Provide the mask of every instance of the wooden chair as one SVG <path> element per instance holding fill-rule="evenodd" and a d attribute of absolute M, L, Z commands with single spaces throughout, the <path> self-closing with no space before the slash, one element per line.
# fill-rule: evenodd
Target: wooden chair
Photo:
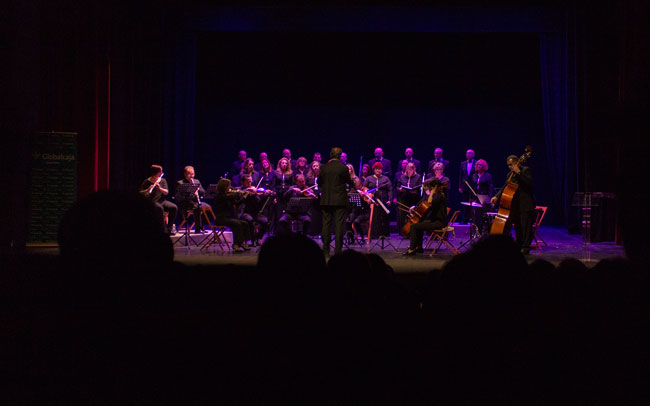
<path fill-rule="evenodd" d="M 202 217 L 204 215 L 205 223 L 211 230 L 209 235 L 200 242 L 200 251 L 207 250 L 212 244 L 218 244 L 221 250 L 224 250 L 224 245 L 227 250 L 231 250 L 231 248 L 223 233 L 229 229 L 225 226 L 216 224 L 216 217 L 211 207 L 207 206 L 208 207 L 202 207 Z"/>
<path fill-rule="evenodd" d="M 536 215 L 536 219 L 532 227 L 533 238 L 535 242 L 534 247 L 532 244 L 530 248 L 540 249 L 542 243 L 545 247 L 547 244 L 543 239 L 538 233 L 539 226 L 542 222 L 546 212 L 548 208 L 547 206 L 536 206 L 535 209 Z"/>
<path fill-rule="evenodd" d="M 458 254 L 459 250 L 449 241 L 448 242 L 447 236 L 449 232 L 453 231 L 453 227 L 451 225 L 455 222 L 457 218 L 460 213 L 460 210 L 456 210 L 453 214 L 449 220 L 447 225 L 443 228 L 438 230 L 433 230 L 429 239 L 427 242 L 426 249 L 428 249 L 431 244 L 437 241 L 437 243 L 430 256 L 433 256 L 438 250 L 442 244 L 449 248 L 454 254 Z"/>

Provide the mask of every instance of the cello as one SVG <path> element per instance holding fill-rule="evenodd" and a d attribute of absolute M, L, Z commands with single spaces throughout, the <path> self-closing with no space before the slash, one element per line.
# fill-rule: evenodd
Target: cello
<path fill-rule="evenodd" d="M 425 218 L 432 207 L 432 205 L 428 200 L 428 198 L 422 200 L 409 214 L 405 223 L 401 229 L 400 234 L 404 236 L 409 236 L 412 224 L 420 222 L 424 218 Z M 448 183 L 443 183 L 436 192 L 442 192 L 443 189 L 447 189 L 449 185 Z M 431 191 L 431 195 L 433 195 L 435 191 Z"/>
<path fill-rule="evenodd" d="M 499 208 L 491 226 L 490 235 L 500 234 L 504 233 L 506 224 L 509 218 L 512 201 L 519 186 L 519 184 L 512 182 L 512 178 L 516 172 L 510 172 L 502 191 L 501 197 L 499 203 Z M 525 162 L 532 154 L 532 146 L 526 146 L 524 154 L 519 157 L 517 164 L 519 166 Z"/>

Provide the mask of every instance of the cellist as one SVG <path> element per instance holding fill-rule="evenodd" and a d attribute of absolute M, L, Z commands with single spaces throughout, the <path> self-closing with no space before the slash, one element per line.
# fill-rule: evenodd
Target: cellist
<path fill-rule="evenodd" d="M 533 183 L 532 170 L 528 167 L 519 165 L 519 158 L 515 155 L 510 155 L 507 159 L 507 165 L 511 172 L 508 176 L 509 181 L 518 185 L 510 204 L 510 213 L 506 222 L 503 233 L 510 236 L 512 224 L 515 228 L 515 235 L 517 244 L 524 255 L 529 253 L 532 236 L 532 226 L 534 222 L 535 214 L 535 205 L 533 195 Z M 501 202 L 502 194 L 508 183 L 489 201 L 493 204 Z"/>
<path fill-rule="evenodd" d="M 422 244 L 423 234 L 424 230 L 436 230 L 441 229 L 446 226 L 447 209 L 446 200 L 443 190 L 447 186 L 435 177 L 425 181 L 423 185 L 425 192 L 420 202 L 426 201 L 431 207 L 420 221 L 411 225 L 409 234 L 410 240 L 410 244 L 407 252 L 403 255 L 410 256 L 423 252 Z"/>

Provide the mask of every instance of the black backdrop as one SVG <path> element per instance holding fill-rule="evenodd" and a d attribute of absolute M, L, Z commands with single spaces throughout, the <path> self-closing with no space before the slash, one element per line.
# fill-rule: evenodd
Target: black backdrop
<path fill-rule="evenodd" d="M 283 148 L 290 147 L 293 157 L 305 156 L 309 161 L 316 150 L 325 155 L 333 145 L 340 145 L 348 154 L 348 159 L 358 168 L 361 157 L 366 161 L 372 158 L 374 147 L 381 146 L 395 168 L 406 147 L 414 148 L 416 157 L 425 163 L 432 159 L 434 147 L 442 147 L 451 163 L 446 172 L 452 181 L 452 191 L 457 189 L 458 168 L 467 148 L 475 149 L 478 158 L 486 159 L 496 180 L 501 183 L 506 174 L 505 157 L 510 154 L 522 154 L 524 145 L 532 144 L 539 158 L 531 160 L 530 165 L 536 169 L 538 204 L 549 205 L 550 197 L 542 118 L 538 37 L 529 33 L 490 33 L 478 34 L 456 33 L 265 33 L 218 32 L 202 34 L 198 43 L 196 88 L 195 165 L 203 180 L 214 180 L 228 170 L 238 151 L 243 148 L 255 159 L 262 150 L 275 162 Z M 457 206 L 460 198 L 454 192 L 454 202 Z"/>

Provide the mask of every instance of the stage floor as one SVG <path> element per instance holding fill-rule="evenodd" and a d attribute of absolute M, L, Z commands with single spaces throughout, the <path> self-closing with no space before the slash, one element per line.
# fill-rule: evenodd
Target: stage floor
<path fill-rule="evenodd" d="M 581 235 L 569 235 L 565 227 L 542 226 L 538 232 L 547 244 L 540 249 L 531 250 L 531 254 L 527 258 L 529 262 L 539 259 L 544 259 L 556 265 L 566 258 L 575 258 L 579 259 L 588 266 L 594 266 L 600 259 L 625 256 L 623 247 L 612 242 L 591 243 L 587 247 L 583 245 Z M 379 255 L 393 268 L 396 273 L 423 273 L 436 269 L 440 269 L 454 255 L 443 245 L 436 255 L 430 256 L 428 251 L 413 257 L 405 257 L 401 254 L 408 248 L 408 240 L 394 234 L 385 242 L 384 249 L 374 241 L 370 244 L 371 250 L 366 246 L 353 245 L 349 248 L 362 252 L 371 252 Z M 257 247 L 245 253 L 233 253 L 229 251 L 220 249 L 218 245 L 213 245 L 204 251 L 192 244 L 188 247 L 181 244 L 185 241 L 179 241 L 175 246 L 175 260 L 186 265 L 228 264 L 252 266 L 256 264 L 257 258 Z M 467 233 L 463 226 L 457 226 L 455 235 L 450 237 L 450 241 L 454 246 L 458 247 L 467 241 Z M 198 242 L 208 235 L 190 234 Z M 460 252 L 467 250 L 471 244 L 466 244 Z M 173 237 L 174 242 L 179 238 L 179 234 Z M 320 238 L 313 239 L 320 245 Z"/>

